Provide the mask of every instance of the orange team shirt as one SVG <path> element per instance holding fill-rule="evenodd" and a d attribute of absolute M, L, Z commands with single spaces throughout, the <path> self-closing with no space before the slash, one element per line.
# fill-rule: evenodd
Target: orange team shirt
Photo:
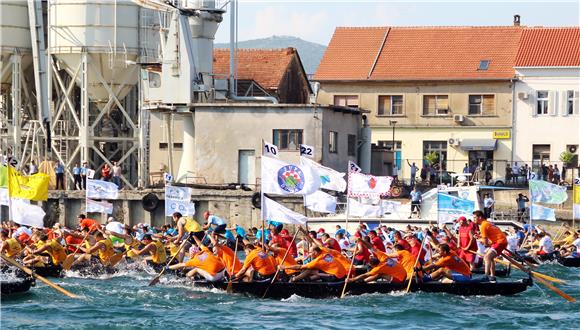
<path fill-rule="evenodd" d="M 283 248 L 280 247 L 278 251 L 275 253 L 275 257 L 277 265 L 283 264 L 281 263 L 283 259 L 285 255 L 286 257 L 284 260 L 283 265 L 286 267 L 294 266 L 298 264 L 289 252 L 286 256 L 286 253 L 287 249 Z M 286 269 L 285 272 L 287 275 L 293 274 L 298 272 L 298 270 L 294 270 Z"/>
<path fill-rule="evenodd" d="M 380 263 L 382 263 L 388 260 L 389 258 L 386 253 L 375 249 L 373 252 L 374 256 L 378 259 Z"/>
<path fill-rule="evenodd" d="M 195 254 L 191 259 L 186 262 L 186 266 L 191 267 L 198 268 L 205 271 L 213 276 L 222 271 L 225 267 L 223 263 L 219 258 L 214 255 L 204 246 L 201 251 Z"/>
<path fill-rule="evenodd" d="M 327 252 L 323 252 L 316 258 L 310 262 L 305 265 L 303 265 L 303 269 L 313 269 L 321 271 L 334 276 L 339 279 L 346 277 L 347 271 L 341 262 L 336 259 L 332 254 Z"/>
<path fill-rule="evenodd" d="M 326 248 L 324 247 L 320 247 L 322 253 L 330 253 L 347 271 L 348 273 L 348 270 L 351 266 L 351 261 L 339 252 L 333 249 Z M 355 269 L 353 265 L 351 272 L 351 275 L 355 274 Z"/>
<path fill-rule="evenodd" d="M 491 223 L 487 221 L 483 221 L 480 225 L 480 229 L 481 237 L 489 239 L 492 243 L 506 242 L 507 244 L 507 240 L 506 236 L 498 227 Z"/>
<path fill-rule="evenodd" d="M 392 277 L 394 282 L 403 282 L 407 277 L 407 272 L 403 266 L 395 261 L 391 259 L 387 259 L 386 262 L 380 264 L 370 270 L 369 273 L 371 276 L 378 275 L 387 275 Z"/>
<path fill-rule="evenodd" d="M 262 276 L 268 276 L 274 274 L 276 271 L 276 262 L 274 258 L 270 255 L 266 253 L 260 248 L 256 248 L 249 253 L 246 257 L 244 264 L 244 268 L 251 266 Z"/>
<path fill-rule="evenodd" d="M 242 266 L 237 256 L 234 256 L 234 251 L 229 248 L 230 247 L 224 246 L 217 246 L 217 256 L 223 263 L 226 267 L 226 271 L 227 271 L 229 275 L 232 270 L 232 264 L 233 266 L 233 274 L 235 274 L 241 270 Z"/>
<path fill-rule="evenodd" d="M 79 222 L 81 229 L 88 228 L 91 230 L 93 230 L 100 227 L 96 220 L 88 218 L 84 218 L 86 219 L 83 219 Z"/>
<path fill-rule="evenodd" d="M 457 256 L 455 253 L 451 252 L 450 254 L 446 256 L 441 258 L 435 262 L 435 265 L 446 268 L 450 270 L 461 274 L 466 276 L 470 276 L 471 274 L 470 268 L 468 264 Z"/>
<path fill-rule="evenodd" d="M 396 252 L 398 256 L 398 260 L 399 262 L 407 272 L 407 274 L 412 274 L 415 263 L 415 258 L 412 254 L 412 253 L 406 250 L 401 250 Z"/>

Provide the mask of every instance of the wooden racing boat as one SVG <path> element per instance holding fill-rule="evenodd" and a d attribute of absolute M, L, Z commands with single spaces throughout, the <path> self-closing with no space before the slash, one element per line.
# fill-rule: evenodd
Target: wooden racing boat
<path fill-rule="evenodd" d="M 298 282 L 294 283 L 284 282 L 276 282 L 270 286 L 270 281 L 256 282 L 232 282 L 233 293 L 240 293 L 248 295 L 262 297 L 267 290 L 267 298 L 286 299 L 293 295 L 315 299 L 324 298 L 340 297 L 345 282 Z M 419 291 L 445 293 L 468 296 L 477 295 L 513 295 L 525 291 L 532 283 L 531 278 L 514 281 L 492 283 L 475 280 L 463 283 L 452 283 L 430 282 L 418 283 L 414 282 L 411 286 L 411 291 L 415 292 Z M 396 291 L 403 291 L 407 288 L 405 283 L 399 284 L 383 282 L 375 282 L 373 283 L 349 283 L 346 290 L 348 295 L 357 295 L 375 293 L 388 293 Z M 215 288 L 226 291 L 228 281 L 213 282 L 203 281 L 194 281 L 194 286 L 208 288 Z"/>
<path fill-rule="evenodd" d="M 511 272 L 511 265 L 508 267 L 503 267 L 501 268 L 496 265 L 497 268 L 496 269 L 495 273 L 496 277 L 509 277 Z M 477 268 L 472 271 L 473 274 L 483 274 L 485 273 L 485 269 L 482 267 L 478 268 Z"/>
<path fill-rule="evenodd" d="M 557 260 L 561 265 L 568 267 L 580 267 L 580 257 L 558 257 Z"/>
<path fill-rule="evenodd" d="M 58 278 L 63 277 L 63 269 L 59 264 L 58 266 L 52 265 L 46 265 L 48 266 L 36 267 L 30 267 L 28 268 L 32 269 L 34 273 L 43 277 L 53 277 Z"/>
<path fill-rule="evenodd" d="M 4 296 L 27 292 L 31 287 L 35 285 L 35 281 L 33 277 L 29 276 L 22 271 L 18 270 L 12 271 L 12 267 L 3 267 L 2 272 L 2 277 L 0 280 L 0 287 L 1 295 Z M 8 272 L 13 273 L 8 276 Z"/>

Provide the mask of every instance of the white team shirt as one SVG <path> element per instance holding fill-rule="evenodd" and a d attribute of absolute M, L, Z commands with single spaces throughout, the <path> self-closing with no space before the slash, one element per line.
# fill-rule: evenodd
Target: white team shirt
<path fill-rule="evenodd" d="M 549 236 L 545 236 L 540 240 L 539 245 L 541 247 L 544 252 L 549 253 L 553 252 L 554 250 L 553 244 L 551 239 Z"/>

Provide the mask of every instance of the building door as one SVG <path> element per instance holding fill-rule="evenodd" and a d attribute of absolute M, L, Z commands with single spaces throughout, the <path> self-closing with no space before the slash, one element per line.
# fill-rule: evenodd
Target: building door
<path fill-rule="evenodd" d="M 246 184 L 255 184 L 255 150 L 239 150 L 238 167 L 238 175 L 239 183 Z"/>
<path fill-rule="evenodd" d="M 541 164 L 545 164 L 549 163 L 550 159 L 550 145 L 533 145 L 533 153 L 532 158 L 533 162 L 532 166 L 534 169 L 538 168 Z"/>
<path fill-rule="evenodd" d="M 468 155 L 469 161 L 469 165 L 470 169 L 479 167 L 483 170 L 488 170 L 493 171 L 493 157 L 494 151 L 475 151 L 471 150 Z"/>

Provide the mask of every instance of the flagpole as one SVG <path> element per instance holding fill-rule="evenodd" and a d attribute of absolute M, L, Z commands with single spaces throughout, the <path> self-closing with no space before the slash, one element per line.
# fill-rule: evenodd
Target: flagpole
<path fill-rule="evenodd" d="M 10 221 L 13 221 L 13 212 L 12 199 L 10 195 L 10 173 L 9 174 L 10 168 L 8 168 L 12 165 L 8 164 L 7 165 L 6 164 L 7 168 L 8 183 L 7 187 L 8 195 L 8 199 L 9 215 Z"/>
<path fill-rule="evenodd" d="M 262 229 L 261 238 L 262 246 L 262 250 L 265 251 L 264 247 L 265 237 L 266 232 L 265 231 L 264 207 L 264 201 L 265 203 L 263 188 L 263 180 L 261 179 L 260 183 L 261 183 L 260 195 L 261 197 L 260 202 L 261 200 L 261 212 L 260 212 L 262 223 Z M 264 151 L 265 143 L 263 139 L 261 141 L 262 148 L 261 146 L 261 154 L 262 152 L 261 159 L 261 178 L 264 174 L 262 170 L 263 168 L 263 163 Z"/>

